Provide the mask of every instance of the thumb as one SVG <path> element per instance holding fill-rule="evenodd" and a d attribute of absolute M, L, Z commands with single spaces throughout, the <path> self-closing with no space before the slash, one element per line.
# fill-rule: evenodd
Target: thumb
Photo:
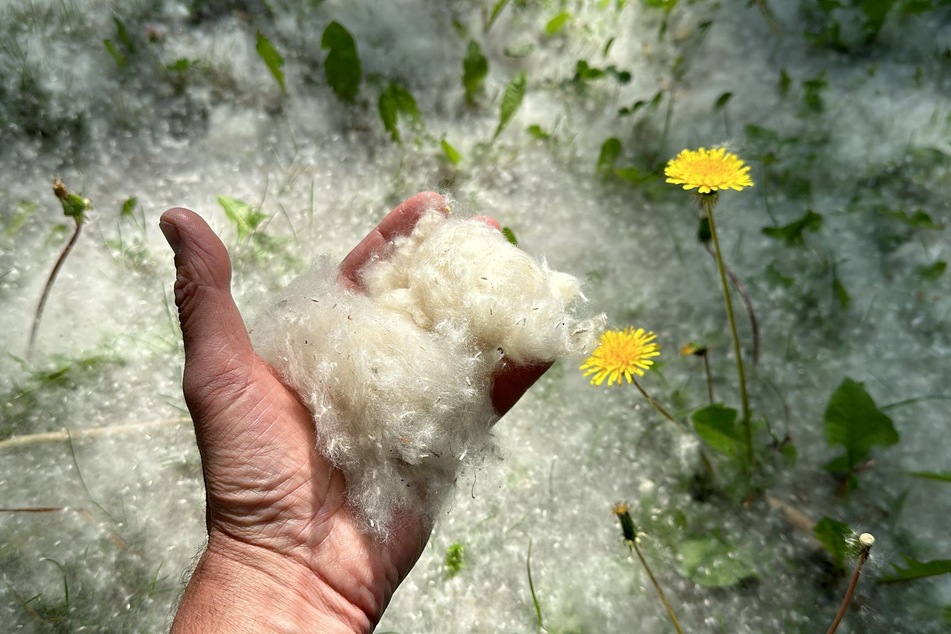
<path fill-rule="evenodd" d="M 174 208 L 165 212 L 160 218 L 160 228 L 175 253 L 176 280 L 174 293 L 184 342 L 185 360 L 184 392 L 190 408 L 203 410 L 212 405 L 208 399 L 225 394 L 245 384 L 253 364 L 254 354 L 247 331 L 230 291 L 231 267 L 227 249 L 205 221 L 192 211 L 182 208 Z"/>

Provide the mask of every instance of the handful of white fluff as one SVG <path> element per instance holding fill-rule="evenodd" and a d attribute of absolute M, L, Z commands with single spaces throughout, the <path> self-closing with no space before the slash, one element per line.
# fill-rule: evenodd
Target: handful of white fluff
<path fill-rule="evenodd" d="M 551 270 L 508 242 L 502 234 L 478 219 L 448 219 L 436 211 L 428 211 L 410 235 L 397 238 L 388 257 L 373 259 L 360 271 L 366 294 L 345 290 L 337 283 L 337 269 L 320 263 L 286 288 L 278 302 L 258 319 L 251 333 L 256 350 L 300 396 L 315 418 L 319 449 L 346 475 L 350 502 L 372 531 L 385 539 L 396 512 L 410 506 L 432 516 L 444 502 L 464 462 L 484 455 L 491 442 L 490 430 L 498 417 L 490 401 L 493 378 L 504 356 L 513 363 L 538 363 L 587 352 L 604 318 L 580 322 L 570 312 L 582 298 L 577 278 Z"/>

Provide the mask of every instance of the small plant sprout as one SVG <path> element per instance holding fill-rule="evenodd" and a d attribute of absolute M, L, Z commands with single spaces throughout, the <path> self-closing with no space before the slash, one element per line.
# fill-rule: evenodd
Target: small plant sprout
<path fill-rule="evenodd" d="M 639 547 L 639 535 L 629 511 L 628 503 L 619 502 L 614 505 L 612 511 L 620 523 L 624 540 L 630 550 L 636 554 L 638 558 L 660 598 L 676 631 L 680 634 L 684 633 L 677 617 L 657 580 L 642 553 Z"/>
<path fill-rule="evenodd" d="M 32 356 L 36 337 L 44 309 L 53 284 L 66 259 L 76 243 L 80 235 L 82 226 L 88 218 L 87 214 L 92 208 L 90 200 L 70 192 L 59 178 L 53 178 L 53 192 L 60 201 L 65 215 L 74 221 L 75 227 L 71 236 L 61 253 L 48 277 L 36 309 L 30 335 L 27 354 L 28 359 Z"/>
<path fill-rule="evenodd" d="M 706 149 L 701 147 L 697 150 L 684 150 L 665 167 L 666 182 L 682 185 L 685 190 L 696 189 L 701 213 L 708 223 L 733 342 L 742 407 L 742 420 L 745 436 L 748 468 L 753 469 L 755 458 L 753 448 L 751 415 L 744 368 L 740 345 L 724 261 L 718 238 L 713 212 L 718 200 L 720 190 L 729 189 L 740 191 L 754 185 L 749 175 L 749 169 L 739 157 L 723 148 Z"/>
<path fill-rule="evenodd" d="M 853 573 L 845 595 L 838 611 L 826 634 L 834 634 L 845 615 L 854 595 L 862 569 L 869 556 L 870 550 L 875 541 L 874 536 L 869 533 L 862 533 L 858 538 L 859 549 L 860 548 Z"/>

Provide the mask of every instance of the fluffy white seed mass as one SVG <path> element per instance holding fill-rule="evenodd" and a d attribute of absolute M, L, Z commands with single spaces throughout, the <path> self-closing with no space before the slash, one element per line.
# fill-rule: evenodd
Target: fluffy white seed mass
<path fill-rule="evenodd" d="M 491 428 L 498 418 L 491 403 L 491 386 L 504 356 L 513 363 L 538 363 L 587 352 L 603 323 L 603 317 L 579 321 L 572 311 L 583 300 L 577 278 L 551 270 L 505 239 L 501 233 L 479 219 L 447 218 L 433 209 L 424 215 L 410 235 L 397 238 L 387 256 L 371 260 L 360 272 L 365 294 L 342 289 L 336 268 L 320 262 L 286 288 L 277 302 L 257 320 L 251 334 L 257 351 L 301 397 L 314 416 L 319 448 L 347 477 L 350 502 L 372 532 L 385 539 L 398 510 L 411 506 L 433 516 L 445 501 L 463 465 L 484 458 L 491 445 Z"/>

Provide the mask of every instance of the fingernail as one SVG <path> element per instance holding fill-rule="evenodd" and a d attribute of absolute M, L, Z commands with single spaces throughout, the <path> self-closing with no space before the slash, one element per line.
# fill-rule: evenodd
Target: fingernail
<path fill-rule="evenodd" d="M 159 226 L 171 248 L 176 255 L 181 251 L 181 238 L 178 230 L 176 226 L 170 223 L 164 221 L 160 221 Z"/>

